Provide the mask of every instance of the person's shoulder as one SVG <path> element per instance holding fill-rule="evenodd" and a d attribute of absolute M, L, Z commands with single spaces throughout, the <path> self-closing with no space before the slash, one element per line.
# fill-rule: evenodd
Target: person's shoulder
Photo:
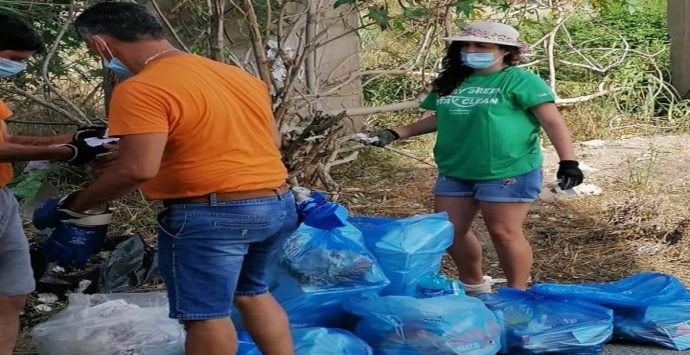
<path fill-rule="evenodd" d="M 515 66 L 511 66 L 506 69 L 507 74 L 516 79 L 523 80 L 533 80 L 537 79 L 539 80 L 543 80 L 539 75 L 525 68 Z"/>

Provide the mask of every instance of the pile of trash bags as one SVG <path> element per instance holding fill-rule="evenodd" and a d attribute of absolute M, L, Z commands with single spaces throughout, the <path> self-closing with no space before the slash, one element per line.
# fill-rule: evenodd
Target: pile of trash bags
<path fill-rule="evenodd" d="M 614 337 L 654 342 L 676 350 L 690 350 L 690 292 L 680 281 L 669 275 L 645 273 L 610 283 L 569 285 L 557 284 L 538 284 L 526 291 L 504 288 L 477 298 L 464 295 L 463 284 L 440 273 L 442 257 L 453 241 L 453 228 L 445 213 L 405 218 L 363 217 L 344 219 L 328 228 L 302 225 L 279 250 L 269 273 L 271 292 L 288 314 L 297 354 L 457 354 L 490 355 L 498 353 L 521 354 L 600 354 L 605 343 Z M 87 349 L 89 354 L 176 354 L 185 340 L 178 323 L 168 319 L 163 295 L 155 294 L 155 302 L 115 295 L 72 295 L 68 309 L 32 330 L 42 354 L 80 354 L 76 348 Z M 239 354 L 261 354 L 250 337 L 245 331 L 238 310 L 234 309 L 231 316 L 239 332 Z M 103 313 L 100 308 L 117 310 Z"/>

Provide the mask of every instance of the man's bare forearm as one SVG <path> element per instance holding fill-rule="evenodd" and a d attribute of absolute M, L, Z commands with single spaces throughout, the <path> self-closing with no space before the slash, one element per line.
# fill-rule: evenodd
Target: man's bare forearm
<path fill-rule="evenodd" d="M 103 206 L 112 201 L 121 198 L 137 188 L 140 182 L 131 178 L 126 174 L 122 174 L 113 169 L 109 169 L 107 173 L 101 175 L 85 189 L 80 191 L 67 203 L 65 207 L 77 211 L 84 211 L 103 208 Z"/>
<path fill-rule="evenodd" d="M 72 149 L 62 146 L 58 147 L 48 146 L 35 146 L 9 143 L 5 142 L 0 143 L 0 162 L 11 162 L 39 160 L 64 161 L 70 159 L 73 154 Z"/>
<path fill-rule="evenodd" d="M 16 144 L 32 146 L 47 146 L 57 144 L 62 144 L 69 143 L 72 139 L 72 135 L 60 135 L 58 136 L 8 136 L 7 142 Z"/>

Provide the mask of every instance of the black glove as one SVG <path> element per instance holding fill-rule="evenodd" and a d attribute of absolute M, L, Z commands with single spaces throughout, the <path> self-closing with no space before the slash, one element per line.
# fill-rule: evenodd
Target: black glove
<path fill-rule="evenodd" d="M 84 139 L 76 139 L 78 140 L 73 140 L 69 143 L 64 145 L 72 150 L 72 156 L 66 162 L 71 165 L 76 166 L 80 166 L 90 162 L 100 156 L 110 153 L 110 151 L 106 148 L 101 145 L 93 147 L 87 144 Z"/>
<path fill-rule="evenodd" d="M 87 127 L 80 128 L 73 134 L 72 139 L 73 141 L 86 139 L 87 138 L 102 138 L 106 135 L 107 127 L 103 126 L 89 126 Z"/>
<path fill-rule="evenodd" d="M 579 164 L 578 161 L 570 160 L 563 160 L 559 162 L 559 168 L 557 172 L 557 178 L 559 181 L 559 187 L 563 190 L 567 190 L 572 188 L 582 183 L 584 178 L 582 171 L 578 168 Z"/>
<path fill-rule="evenodd" d="M 389 129 L 383 129 L 385 130 L 380 130 L 368 133 L 368 137 L 373 141 L 367 144 L 379 147 L 383 147 L 400 138 L 400 135 L 396 131 Z M 374 138 L 377 140 L 373 140 Z"/>

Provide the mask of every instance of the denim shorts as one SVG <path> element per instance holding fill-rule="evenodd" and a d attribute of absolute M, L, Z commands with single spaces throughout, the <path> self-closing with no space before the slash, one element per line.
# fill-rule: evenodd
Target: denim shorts
<path fill-rule="evenodd" d="M 298 228 L 298 221 L 293 193 L 289 192 L 280 196 L 209 204 L 183 204 L 173 205 L 159 213 L 158 266 L 167 289 L 171 318 L 183 320 L 200 320 L 229 317 L 234 296 L 253 296 L 268 293 L 268 267 L 278 246 Z"/>
<path fill-rule="evenodd" d="M 533 202 L 538 196 L 541 190 L 543 179 L 543 175 L 541 167 L 524 174 L 506 178 L 494 180 L 472 180 L 462 179 L 446 176 L 439 174 L 435 185 L 433 189 L 433 194 L 437 196 L 462 197 L 472 197 L 477 201 L 511 203 L 515 202 L 524 203 Z"/>

